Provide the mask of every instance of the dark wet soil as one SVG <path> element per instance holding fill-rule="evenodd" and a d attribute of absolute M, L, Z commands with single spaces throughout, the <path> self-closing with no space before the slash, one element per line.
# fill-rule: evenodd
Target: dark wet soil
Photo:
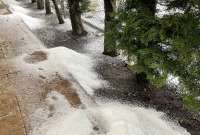
<path fill-rule="evenodd" d="M 109 86 L 107 86 L 101 89 L 96 90 L 95 97 L 106 98 L 123 102 L 134 103 L 138 103 L 144 105 L 148 107 L 152 107 L 160 111 L 164 112 L 170 117 L 180 123 L 180 125 L 187 129 L 192 135 L 200 135 L 200 118 L 196 117 L 185 108 L 184 108 L 182 99 L 177 95 L 174 89 L 170 88 L 164 88 L 161 90 L 156 89 L 151 92 L 147 94 L 144 92 L 146 88 L 140 84 L 138 84 L 135 77 L 135 73 L 134 73 L 128 69 L 126 63 L 118 58 L 113 58 L 108 56 L 102 55 L 103 47 L 103 37 L 98 34 L 92 34 L 86 37 L 81 37 L 81 38 L 73 36 L 70 32 L 63 32 L 59 31 L 54 28 L 50 28 L 48 29 L 41 29 L 34 31 L 39 38 L 43 41 L 45 45 L 49 48 L 60 46 L 67 47 L 81 53 L 84 53 L 91 56 L 96 62 L 97 67 L 96 65 L 95 69 L 99 74 L 101 78 L 109 82 Z M 54 33 L 55 37 L 53 39 L 46 36 L 48 32 Z"/>
<path fill-rule="evenodd" d="M 96 96 L 105 97 L 109 99 L 111 99 L 123 102 L 141 104 L 147 107 L 152 107 L 156 109 L 157 110 L 165 112 L 170 118 L 176 121 L 183 127 L 187 129 L 191 134 L 192 135 L 200 135 L 200 118 L 191 113 L 191 112 L 184 107 L 182 99 L 176 94 L 175 89 L 171 88 L 164 88 L 160 90 L 156 89 L 157 88 L 153 89 L 150 93 L 145 92 L 145 89 L 149 89 L 138 84 L 135 78 L 135 74 L 130 71 L 122 61 L 115 62 L 114 59 L 112 63 L 104 61 L 97 66 L 97 70 L 103 77 L 106 80 L 112 85 L 108 88 L 104 88 L 96 91 Z"/>

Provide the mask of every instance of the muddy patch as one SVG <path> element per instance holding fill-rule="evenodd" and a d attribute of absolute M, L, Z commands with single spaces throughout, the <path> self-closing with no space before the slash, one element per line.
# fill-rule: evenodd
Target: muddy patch
<path fill-rule="evenodd" d="M 28 63 L 33 64 L 41 62 L 47 60 L 47 56 L 48 58 L 47 53 L 46 53 L 42 51 L 37 51 L 33 52 L 32 54 L 30 54 L 24 58 L 24 61 Z"/>
<path fill-rule="evenodd" d="M 58 75 L 57 76 L 56 78 L 52 80 L 47 82 L 47 84 L 45 88 L 45 91 L 44 96 L 45 96 L 52 91 L 56 91 L 60 93 L 65 96 L 68 101 L 69 102 L 71 106 L 76 107 L 80 106 L 82 104 L 79 96 L 75 89 L 73 88 L 71 83 L 68 80 L 64 79 Z M 53 99 L 56 100 L 56 98 Z"/>

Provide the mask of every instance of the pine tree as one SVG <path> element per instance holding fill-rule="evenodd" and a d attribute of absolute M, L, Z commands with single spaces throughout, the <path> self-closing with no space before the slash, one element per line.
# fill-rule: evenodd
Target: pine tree
<path fill-rule="evenodd" d="M 82 10 L 81 12 L 80 5 L 80 1 L 82 0 L 68 0 L 69 9 L 70 17 L 72 28 L 72 32 L 74 35 L 83 36 L 87 35 L 87 32 L 86 32 L 82 23 L 81 16 Z"/>
<path fill-rule="evenodd" d="M 45 7 L 46 15 L 52 14 L 51 9 L 51 7 L 50 0 L 45 0 Z"/>
<path fill-rule="evenodd" d="M 200 0 L 164 0 L 160 1 L 154 0 L 126 0 L 126 2 L 121 5 L 119 10 L 115 17 L 115 19 L 112 24 L 112 32 L 109 33 L 110 41 L 117 46 L 118 49 L 123 50 L 125 54 L 129 57 L 129 60 L 133 60 L 136 64 L 131 67 L 133 69 L 139 74 L 142 73 L 142 77 L 147 79 L 152 84 L 156 86 L 161 87 L 166 84 L 166 80 L 169 74 L 179 77 L 181 89 L 183 94 L 187 95 L 187 97 L 197 97 L 200 93 L 200 10 Z M 156 6 L 158 2 L 164 4 L 167 8 L 168 14 L 161 17 L 156 15 Z"/>
<path fill-rule="evenodd" d="M 64 23 L 64 19 L 63 18 L 60 10 L 58 5 L 57 0 L 52 0 L 53 4 L 54 5 L 57 16 L 59 23 L 59 24 L 63 24 Z"/>
<path fill-rule="evenodd" d="M 91 4 L 90 0 L 80 0 L 80 8 L 81 12 L 86 12 L 90 11 L 90 7 L 89 9 L 90 5 L 90 2 Z"/>
<path fill-rule="evenodd" d="M 44 0 L 37 0 L 37 8 L 40 9 L 44 9 Z"/>
<path fill-rule="evenodd" d="M 116 12 L 116 0 L 104 0 L 105 17 L 105 26 L 104 30 L 105 28 L 104 32 L 105 30 L 104 34 L 105 32 L 104 37 L 104 50 L 103 54 L 108 55 L 114 57 L 118 55 L 118 54 L 115 44 L 112 44 L 113 41 L 109 40 L 109 33 L 113 30 L 111 29 L 112 25 L 112 22 L 114 18 L 114 16 Z"/>

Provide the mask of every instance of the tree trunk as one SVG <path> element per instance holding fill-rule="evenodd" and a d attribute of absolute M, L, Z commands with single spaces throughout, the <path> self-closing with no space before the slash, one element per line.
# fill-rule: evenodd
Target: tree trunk
<path fill-rule="evenodd" d="M 35 3 L 37 1 L 35 0 L 31 0 L 32 3 Z"/>
<path fill-rule="evenodd" d="M 37 8 L 40 9 L 44 9 L 44 0 L 37 0 Z"/>
<path fill-rule="evenodd" d="M 138 8 L 137 6 L 139 12 L 143 12 L 141 13 L 148 15 L 146 16 L 150 16 L 154 17 L 156 13 L 156 8 L 157 0 L 140 0 L 140 5 L 138 5 Z M 147 78 L 147 74 L 144 72 L 140 72 L 142 73 L 136 73 L 136 79 L 138 84 L 144 88 L 144 93 L 147 99 L 149 98 L 152 92 L 150 87 L 151 87 L 150 81 Z M 140 59 L 140 57 L 137 58 Z"/>
<path fill-rule="evenodd" d="M 52 14 L 51 9 L 50 1 L 49 0 L 45 0 L 45 5 L 46 15 L 51 14 Z"/>
<path fill-rule="evenodd" d="M 59 8 L 56 0 L 52 0 L 54 5 L 57 16 L 59 23 L 59 24 L 63 24 L 64 22 L 63 17 L 62 19 L 62 15 Z"/>
<path fill-rule="evenodd" d="M 65 19 L 66 15 L 65 4 L 65 0 L 61 0 L 61 10 L 64 17 Z"/>
<path fill-rule="evenodd" d="M 139 11 L 147 15 L 154 16 L 155 16 L 156 10 L 156 8 L 157 0 L 141 0 L 138 2 L 140 2 L 137 8 L 138 8 Z"/>
<path fill-rule="evenodd" d="M 70 17 L 71 21 L 72 29 L 72 33 L 75 35 L 82 36 L 87 34 L 87 33 L 84 29 L 81 18 L 80 4 L 79 6 L 80 0 L 68 0 L 69 8 Z"/>
<path fill-rule="evenodd" d="M 105 30 L 104 34 L 105 32 L 104 37 L 104 50 L 103 54 L 108 55 L 114 57 L 118 55 L 117 50 L 115 47 L 116 46 L 112 46 L 112 48 L 110 42 L 107 37 L 107 33 L 109 32 L 111 25 L 110 27 L 110 23 L 114 17 L 114 13 L 116 12 L 116 0 L 104 0 L 105 17 Z"/>

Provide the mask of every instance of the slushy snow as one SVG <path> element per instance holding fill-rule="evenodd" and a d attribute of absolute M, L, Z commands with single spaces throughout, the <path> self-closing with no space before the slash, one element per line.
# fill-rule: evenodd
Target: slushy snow
<path fill-rule="evenodd" d="M 20 69 L 21 71 L 30 73 L 36 76 L 42 75 L 46 77 L 47 78 L 51 78 L 51 76 L 57 74 L 64 78 L 65 79 L 69 80 L 73 80 L 75 79 L 84 89 L 85 90 L 91 95 L 93 94 L 95 89 L 102 87 L 102 85 L 106 85 L 106 82 L 100 79 L 97 73 L 96 74 L 93 68 L 94 64 L 94 63 L 92 59 L 90 57 L 83 54 L 78 53 L 70 49 L 63 47 L 55 47 L 57 48 L 38 50 L 47 54 L 47 60 L 32 64 L 33 63 L 27 63 L 25 60 L 26 57 L 29 57 L 29 54 L 25 54 L 17 58 L 16 63 Z M 45 69 L 43 70 L 37 70 L 39 69 Z"/>
<path fill-rule="evenodd" d="M 186 130 L 180 127 L 176 124 L 165 119 L 164 113 L 156 111 L 152 109 L 147 109 L 142 107 L 125 105 L 118 103 L 102 103 L 97 107 L 89 107 L 85 110 L 81 109 L 75 109 L 70 106 L 64 96 L 57 92 L 52 91 L 48 96 L 46 100 L 47 106 L 53 106 L 54 110 L 50 117 L 47 116 L 52 112 L 47 109 L 43 109 L 43 113 L 41 116 L 41 111 L 34 112 L 35 120 L 40 120 L 46 116 L 45 122 L 40 123 L 38 127 L 34 127 L 29 135 L 100 135 L 159 135 L 190 135 Z M 102 124 L 106 127 L 106 132 L 95 131 L 93 125 L 89 116 L 91 114 L 98 119 L 101 119 Z"/>

